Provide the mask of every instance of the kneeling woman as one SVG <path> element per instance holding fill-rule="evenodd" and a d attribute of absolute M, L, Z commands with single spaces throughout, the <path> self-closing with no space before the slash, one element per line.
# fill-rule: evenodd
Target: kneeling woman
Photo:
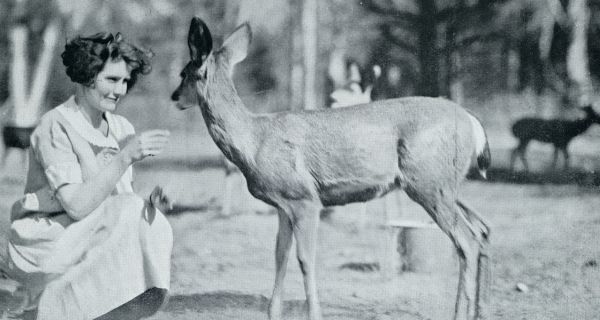
<path fill-rule="evenodd" d="M 149 73 L 151 53 L 125 42 L 120 35 L 104 33 L 88 37 L 77 37 L 68 42 L 62 55 L 67 74 L 77 86 L 75 95 L 45 114 L 31 137 L 31 157 L 24 198 L 13 205 L 11 230 L 9 242 L 9 273 L 23 283 L 28 292 L 32 309 L 37 308 L 37 319 L 136 319 L 154 314 L 165 301 L 170 282 L 170 264 L 172 244 L 172 229 L 161 212 L 169 208 L 171 201 L 157 185 L 147 202 L 132 192 L 132 164 L 162 151 L 168 142 L 168 131 L 152 130 L 136 135 L 132 126 L 125 118 L 114 113 L 121 99 L 134 85 L 139 75 Z"/>

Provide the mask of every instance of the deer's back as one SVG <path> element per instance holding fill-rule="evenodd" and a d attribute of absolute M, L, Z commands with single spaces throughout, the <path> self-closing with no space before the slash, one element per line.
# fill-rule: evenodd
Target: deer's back
<path fill-rule="evenodd" d="M 275 114 L 263 123 L 263 140 L 257 151 L 255 159 L 260 172 L 269 172 L 268 176 L 261 176 L 271 188 L 282 188 L 287 192 L 298 192 L 285 197 L 304 196 L 317 190 L 323 202 L 328 205 L 367 200 L 386 192 L 406 178 L 402 168 L 419 167 L 422 162 L 427 161 L 431 164 L 426 166 L 429 175 L 443 174 L 456 171 L 445 166 L 465 166 L 472 153 L 472 140 L 471 125 L 466 111 L 455 104 L 444 99 L 426 98 L 404 98 L 384 101 L 341 109 Z M 457 165 L 445 155 L 457 153 L 456 148 L 465 151 L 466 156 L 460 153 Z M 312 190 L 301 187 L 306 185 L 316 187 Z"/>

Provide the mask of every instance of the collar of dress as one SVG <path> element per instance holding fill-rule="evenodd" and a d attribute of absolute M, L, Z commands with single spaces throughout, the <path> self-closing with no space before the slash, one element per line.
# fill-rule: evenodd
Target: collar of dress
<path fill-rule="evenodd" d="M 66 119 L 80 136 L 90 143 L 100 147 L 120 149 L 112 131 L 115 124 L 114 115 L 108 111 L 104 113 L 106 119 L 108 123 L 108 136 L 105 136 L 88 122 L 83 114 L 79 105 L 75 101 L 75 97 L 71 96 L 66 102 L 56 107 L 57 111 Z"/>

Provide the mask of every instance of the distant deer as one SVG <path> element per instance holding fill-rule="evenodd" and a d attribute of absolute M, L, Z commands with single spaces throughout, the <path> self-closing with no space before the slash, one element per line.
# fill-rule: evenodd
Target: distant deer
<path fill-rule="evenodd" d="M 181 71 L 182 83 L 171 95 L 179 110 L 199 106 L 211 137 L 226 157 L 236 165 L 244 175 L 252 195 L 278 209 L 279 225 L 275 254 L 276 268 L 274 288 L 268 311 L 270 319 L 281 319 L 283 284 L 293 236 L 296 240 L 296 254 L 303 277 L 310 320 L 322 319 L 317 291 L 315 265 L 319 214 L 322 207 L 365 201 L 380 197 L 395 189 L 404 189 L 410 197 L 424 208 L 455 245 L 460 261 L 460 270 L 455 319 L 485 319 L 489 285 L 489 228 L 476 212 L 457 199 L 457 186 L 464 178 L 475 154 L 480 172 L 484 174 L 490 163 L 490 155 L 484 130 L 479 121 L 460 106 L 445 99 L 418 97 L 379 101 L 365 105 L 336 109 L 255 114 L 249 112 L 236 92 L 231 76 L 235 65 L 246 57 L 251 38 L 251 30 L 248 24 L 241 25 L 224 42 L 221 48 L 213 51 L 210 31 L 202 20 L 196 17 L 191 22 L 188 40 L 191 61 Z"/>
<path fill-rule="evenodd" d="M 516 121 L 512 127 L 512 131 L 515 137 L 519 140 L 519 145 L 511 152 L 511 170 L 514 170 L 517 157 L 521 158 L 525 170 L 528 171 L 529 167 L 525 155 L 526 149 L 530 141 L 535 140 L 542 142 L 554 144 L 554 151 L 552 167 L 554 169 L 557 163 L 559 151 L 562 152 L 564 160 L 564 169 L 569 168 L 569 160 L 568 145 L 572 139 L 586 131 L 591 125 L 600 123 L 600 117 L 590 105 L 582 108 L 586 115 L 585 118 L 576 120 L 551 119 L 531 118 L 524 118 Z"/>

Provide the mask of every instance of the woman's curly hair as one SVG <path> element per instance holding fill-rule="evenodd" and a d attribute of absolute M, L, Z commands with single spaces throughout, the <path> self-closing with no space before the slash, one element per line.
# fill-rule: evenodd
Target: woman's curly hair
<path fill-rule="evenodd" d="M 118 60 L 123 59 L 127 65 L 131 68 L 131 78 L 128 84 L 128 90 L 133 87 L 139 74 L 148 74 L 151 70 L 151 66 L 150 61 L 154 54 L 149 50 L 137 47 L 124 41 L 122 36 L 119 32 L 114 36 L 110 33 L 104 32 L 85 37 L 78 36 L 68 41 L 65 46 L 65 50 L 61 55 L 63 63 L 66 67 L 66 72 L 72 81 L 87 86 L 92 85 L 98 73 L 103 69 L 108 58 L 112 60 Z"/>

